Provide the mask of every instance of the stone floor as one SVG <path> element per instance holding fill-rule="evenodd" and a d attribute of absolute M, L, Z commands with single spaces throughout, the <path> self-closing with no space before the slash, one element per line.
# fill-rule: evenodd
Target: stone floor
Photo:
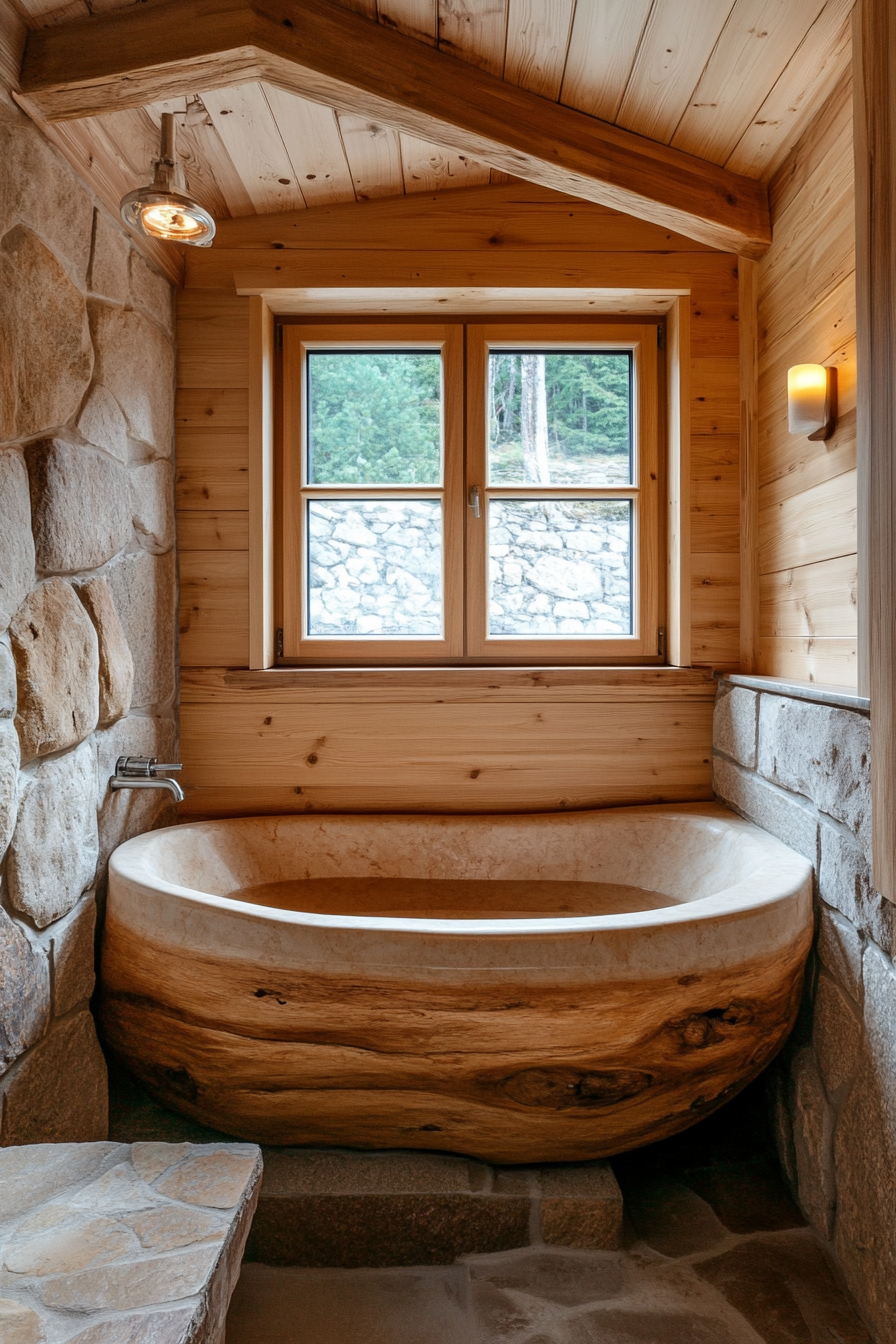
<path fill-rule="evenodd" d="M 310 1269 L 245 1262 L 228 1316 L 228 1344 L 423 1344 L 873 1344 L 783 1183 L 767 1130 L 762 1080 L 719 1113 L 675 1138 L 612 1161 L 625 1201 L 624 1243 L 619 1251 L 592 1252 L 533 1246 L 487 1255 L 468 1255 L 451 1265 L 380 1269 Z M 113 1089 L 112 1138 L 208 1141 L 219 1137 L 159 1110 L 132 1080 L 118 1078 Z"/>

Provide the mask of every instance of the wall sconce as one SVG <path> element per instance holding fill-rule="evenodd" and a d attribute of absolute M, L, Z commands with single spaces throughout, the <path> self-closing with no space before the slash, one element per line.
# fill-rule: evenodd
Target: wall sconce
<path fill-rule="evenodd" d="M 215 222 L 209 213 L 187 195 L 183 169 L 176 156 L 174 114 L 163 113 L 161 119 L 161 141 L 159 159 L 153 160 L 154 178 L 151 184 L 127 194 L 120 203 L 121 218 L 126 224 L 150 237 L 199 246 L 209 246 L 215 234 Z"/>
<path fill-rule="evenodd" d="M 789 430 L 791 434 L 805 436 L 814 441 L 827 440 L 835 429 L 837 409 L 836 400 L 836 368 L 812 364 L 802 364 L 789 368 L 788 373 L 788 410 Z"/>

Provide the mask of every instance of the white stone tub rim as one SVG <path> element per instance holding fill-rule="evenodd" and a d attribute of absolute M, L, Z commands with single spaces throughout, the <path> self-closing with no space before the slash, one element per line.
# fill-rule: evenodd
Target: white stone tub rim
<path fill-rule="evenodd" d="M 592 816 L 606 818 L 616 815 L 655 814 L 701 817 L 731 827 L 752 841 L 758 854 L 765 853 L 745 879 L 708 896 L 650 910 L 613 914 L 548 918 L 470 920 L 324 914 L 285 910 L 214 894 L 173 883 L 152 870 L 151 855 L 161 836 L 183 833 L 187 826 L 223 827 L 245 821 L 274 820 L 273 816 L 235 818 L 189 823 L 144 833 L 120 845 L 110 857 L 110 878 L 119 876 L 151 898 L 167 894 L 196 907 L 225 911 L 256 922 L 314 929 L 365 930 L 373 932 L 491 939 L 631 930 L 657 930 L 674 925 L 701 925 L 724 916 L 729 921 L 739 915 L 753 915 L 762 908 L 778 906 L 805 894 L 813 870 L 810 862 L 771 835 L 718 804 L 665 804 L 556 813 L 502 814 L 518 821 Z M 319 814 L 315 814 L 316 821 L 381 820 L 418 818 L 425 822 L 427 814 Z M 449 819 L 470 820 L 472 814 L 457 814 Z M 304 814 L 286 814 L 282 819 L 300 819 Z"/>

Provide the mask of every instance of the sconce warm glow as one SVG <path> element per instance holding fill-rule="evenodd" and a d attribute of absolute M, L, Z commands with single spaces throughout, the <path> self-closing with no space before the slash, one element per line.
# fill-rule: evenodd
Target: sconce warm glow
<path fill-rule="evenodd" d="M 833 431 L 836 420 L 836 369 L 814 364 L 801 364 L 788 369 L 788 416 L 790 434 L 805 436 L 812 440 L 823 440 L 828 438 Z"/>
<path fill-rule="evenodd" d="M 173 114 L 165 113 L 162 117 L 160 158 L 154 161 L 154 178 L 151 184 L 127 194 L 120 203 L 120 214 L 125 223 L 151 237 L 198 246 L 209 246 L 215 234 L 215 223 L 210 214 L 186 194 L 182 167 L 177 160 L 175 148 L 175 124 Z"/>

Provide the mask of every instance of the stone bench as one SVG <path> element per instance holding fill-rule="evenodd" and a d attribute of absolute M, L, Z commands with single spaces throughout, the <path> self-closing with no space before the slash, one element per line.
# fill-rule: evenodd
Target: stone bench
<path fill-rule="evenodd" d="M 445 1154 L 406 1151 L 362 1152 L 350 1150 L 281 1149 L 265 1147 L 262 1192 L 246 1249 L 246 1259 L 273 1265 L 344 1268 L 450 1264 L 464 1255 L 498 1252 L 533 1245 L 605 1251 L 619 1246 L 622 1227 L 622 1194 L 608 1162 L 598 1161 L 525 1167 L 494 1167 L 481 1161 Z"/>
<path fill-rule="evenodd" d="M 258 1197 L 262 1167 L 260 1149 L 251 1143 L 100 1143 L 50 1144 L 0 1148 L 0 1341 L 11 1344 L 223 1344 L 227 1305 L 239 1274 L 244 1245 Z"/>

